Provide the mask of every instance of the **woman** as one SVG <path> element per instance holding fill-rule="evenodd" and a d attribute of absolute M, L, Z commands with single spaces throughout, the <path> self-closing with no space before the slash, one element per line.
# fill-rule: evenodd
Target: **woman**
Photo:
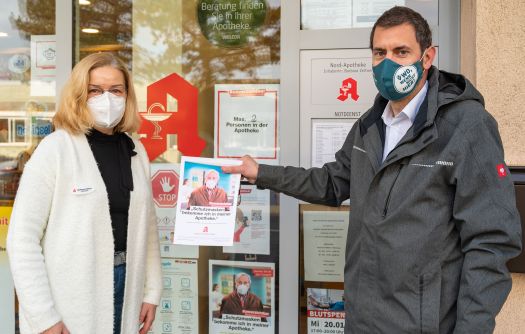
<path fill-rule="evenodd" d="M 158 235 L 156 229 L 149 174 L 149 162 L 143 146 L 125 134 L 137 131 L 140 123 L 133 86 L 125 65 L 110 53 L 99 53 L 87 56 L 76 65 L 69 81 L 63 91 L 59 108 L 53 120 L 56 131 L 44 138 L 26 164 L 15 202 L 8 234 L 7 247 L 13 277 L 19 300 L 21 333 L 138 333 L 145 334 L 150 328 L 161 293 L 161 277 Z"/>

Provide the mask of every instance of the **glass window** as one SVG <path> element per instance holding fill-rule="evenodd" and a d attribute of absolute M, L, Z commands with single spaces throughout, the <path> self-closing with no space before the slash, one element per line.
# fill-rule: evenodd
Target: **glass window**
<path fill-rule="evenodd" d="M 247 93 L 256 96 L 264 87 L 277 106 L 277 95 L 280 78 L 280 0 L 232 0 L 150 1 L 144 0 L 128 1 L 91 0 L 89 4 L 77 3 L 75 11 L 75 63 L 92 52 L 107 51 L 116 53 L 131 69 L 143 123 L 139 133 L 152 161 L 152 181 L 154 190 L 158 180 L 171 174 L 165 170 L 178 172 L 181 155 L 208 157 L 217 156 L 216 132 L 218 89 Z M 158 310 L 153 333 L 207 333 L 230 332 L 233 325 L 238 333 L 252 333 L 251 326 L 257 327 L 260 333 L 276 333 L 278 326 L 279 219 L 279 195 L 244 183 L 241 188 L 241 203 L 237 212 L 234 247 L 198 247 L 173 245 L 173 227 L 175 223 L 175 208 L 170 208 L 169 200 L 160 199 L 156 202 L 163 271 L 164 292 Z M 246 305 L 228 306 L 247 281 L 252 295 Z M 194 177 L 188 183 L 202 183 L 202 176 Z M 278 133 L 271 136 L 278 152 Z M 175 180 L 179 186 L 186 186 L 185 180 Z"/>
<path fill-rule="evenodd" d="M 6 15 L 0 16 L 0 181 L 5 186 L 0 188 L 0 197 L 7 205 L 11 204 L 16 192 L 18 178 L 12 175 L 21 172 L 21 160 L 24 156 L 29 155 L 43 136 L 41 127 L 49 128 L 49 122 L 55 110 L 55 0 L 36 1 L 28 0 L 4 0 L 0 5 L 0 11 Z"/>

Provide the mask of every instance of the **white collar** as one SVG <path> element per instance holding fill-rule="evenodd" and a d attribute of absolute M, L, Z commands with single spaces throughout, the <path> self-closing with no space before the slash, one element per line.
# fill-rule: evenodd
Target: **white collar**
<path fill-rule="evenodd" d="M 389 126 L 400 120 L 405 119 L 409 119 L 411 123 L 413 123 L 422 103 L 426 96 L 428 89 L 428 81 L 426 81 L 424 85 L 420 91 L 416 94 L 396 117 L 393 116 L 393 112 L 391 110 L 391 102 L 389 101 L 384 110 L 382 117 L 384 123 Z"/>

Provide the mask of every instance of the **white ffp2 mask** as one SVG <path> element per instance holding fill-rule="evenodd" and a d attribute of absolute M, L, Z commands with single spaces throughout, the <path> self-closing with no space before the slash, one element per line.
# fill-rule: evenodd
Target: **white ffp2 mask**
<path fill-rule="evenodd" d="M 126 98 L 122 96 L 117 96 L 106 91 L 103 94 L 89 98 L 87 104 L 96 125 L 103 128 L 113 128 L 119 123 L 123 116 L 125 110 Z"/>
<path fill-rule="evenodd" d="M 237 292 L 241 295 L 246 295 L 249 289 L 250 288 L 246 285 L 242 284 L 242 285 L 237 286 Z"/>

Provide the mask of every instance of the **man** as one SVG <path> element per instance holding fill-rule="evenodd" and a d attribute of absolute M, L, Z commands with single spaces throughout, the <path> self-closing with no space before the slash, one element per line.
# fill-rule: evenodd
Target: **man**
<path fill-rule="evenodd" d="M 235 278 L 235 289 L 228 295 L 222 299 L 220 309 L 221 317 L 222 314 L 241 315 L 250 316 L 249 312 L 244 311 L 263 312 L 263 305 L 260 299 L 254 294 L 250 292 L 251 282 L 251 276 L 245 273 L 238 273 Z"/>
<path fill-rule="evenodd" d="M 334 162 L 306 170 L 300 168 L 258 165 L 251 157 L 243 157 L 243 166 L 224 168 L 225 172 L 239 172 L 260 187 L 282 192 L 309 202 L 335 206 L 351 198 L 351 214 L 346 246 L 345 289 L 346 333 L 492 333 L 496 316 L 510 291 L 511 281 L 505 262 L 521 252 L 521 225 L 515 202 L 513 185 L 504 162 L 503 151 L 495 120 L 484 108 L 483 98 L 470 82 L 460 75 L 439 71 L 432 64 L 436 53 L 428 24 L 416 11 L 403 7 L 394 7 L 383 14 L 372 28 L 371 41 L 374 79 L 380 93 L 371 108 L 355 123 Z"/>
<path fill-rule="evenodd" d="M 189 198 L 188 205 L 188 209 L 192 206 L 210 206 L 214 203 L 226 203 L 228 199 L 226 192 L 222 188 L 218 187 L 219 178 L 219 173 L 215 170 L 211 169 L 206 173 L 205 178 L 205 184 L 192 192 Z"/>

